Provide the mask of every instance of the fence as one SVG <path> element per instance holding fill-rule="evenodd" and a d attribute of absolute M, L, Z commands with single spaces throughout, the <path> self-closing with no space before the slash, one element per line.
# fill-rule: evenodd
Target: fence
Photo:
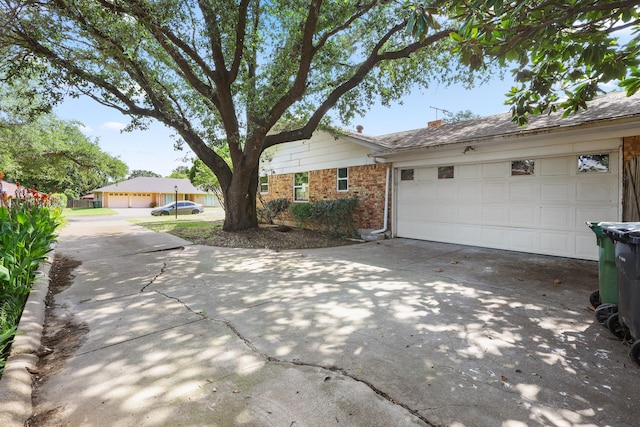
<path fill-rule="evenodd" d="M 89 207 L 93 207 L 93 201 L 91 200 L 69 200 L 68 199 L 66 208 L 72 208 Z"/>

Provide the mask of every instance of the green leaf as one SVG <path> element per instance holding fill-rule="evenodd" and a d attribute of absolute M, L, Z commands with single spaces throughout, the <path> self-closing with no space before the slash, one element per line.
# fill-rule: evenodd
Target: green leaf
<path fill-rule="evenodd" d="M 2 265 L 0 265 L 0 281 L 8 283 L 10 280 L 10 274 L 9 269 Z"/>
<path fill-rule="evenodd" d="M 461 36 L 456 32 L 451 32 L 449 35 L 450 39 L 455 42 L 460 42 L 463 40 L 462 36 Z"/>

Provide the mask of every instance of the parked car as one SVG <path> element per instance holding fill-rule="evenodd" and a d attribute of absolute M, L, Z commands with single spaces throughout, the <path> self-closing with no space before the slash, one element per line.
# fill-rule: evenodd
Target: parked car
<path fill-rule="evenodd" d="M 202 205 L 189 201 L 178 201 L 177 212 L 179 215 L 186 214 L 196 214 L 203 213 L 204 209 Z M 156 208 L 151 211 L 151 215 L 155 216 L 166 215 L 175 215 L 176 211 L 176 202 L 172 202 L 165 205 Z"/>

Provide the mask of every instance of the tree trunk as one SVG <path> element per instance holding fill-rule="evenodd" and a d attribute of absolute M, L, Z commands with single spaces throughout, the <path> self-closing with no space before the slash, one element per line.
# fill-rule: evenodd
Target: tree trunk
<path fill-rule="evenodd" d="M 234 171 L 230 186 L 224 192 L 225 208 L 226 206 L 223 230 L 228 231 L 239 231 L 258 227 L 256 207 L 256 202 L 258 179 L 258 169 L 257 167 L 250 171 L 238 170 Z"/>

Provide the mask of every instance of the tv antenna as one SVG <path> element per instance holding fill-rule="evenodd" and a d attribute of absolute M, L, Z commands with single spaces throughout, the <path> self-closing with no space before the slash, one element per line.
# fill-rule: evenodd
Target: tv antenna
<path fill-rule="evenodd" d="M 442 111 L 444 113 L 451 113 L 448 110 L 435 107 L 431 106 L 429 107 L 435 110 L 436 110 L 436 121 L 438 118 L 438 111 Z"/>

